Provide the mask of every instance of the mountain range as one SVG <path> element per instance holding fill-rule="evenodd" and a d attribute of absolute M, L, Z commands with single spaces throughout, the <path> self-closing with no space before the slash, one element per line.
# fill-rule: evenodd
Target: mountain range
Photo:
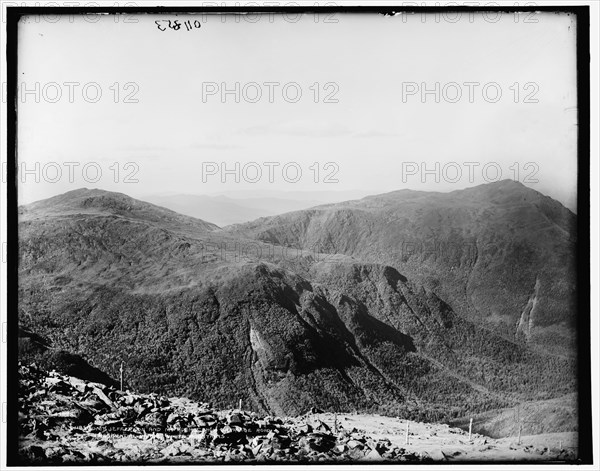
<path fill-rule="evenodd" d="M 153 194 L 142 197 L 143 200 L 170 209 L 179 213 L 212 222 L 220 226 L 224 226 L 244 222 L 248 222 L 261 217 L 271 216 L 288 212 L 305 209 L 322 204 L 339 202 L 364 196 L 369 193 L 357 190 L 341 191 L 317 191 L 313 192 L 299 191 L 270 191 L 260 190 L 246 191 L 240 190 L 238 191 L 231 191 L 226 194 L 206 195 L 171 193 Z"/>
<path fill-rule="evenodd" d="M 328 205 L 266 218 L 225 228 L 230 232 L 274 244 L 348 255 L 360 261 L 388 264 L 421 285 L 437 293 L 457 311 L 492 328 L 506 337 L 520 339 L 535 346 L 565 353 L 573 352 L 575 343 L 577 217 L 556 201 L 512 180 L 505 180 L 500 182 L 447 193 L 422 192 L 403 190 L 338 204 Z"/>
<path fill-rule="evenodd" d="M 127 387 L 189 397 L 228 407 L 242 400 L 253 410 L 293 416 L 315 407 L 333 411 L 368 411 L 438 422 L 512 407 L 524 401 L 552 401 L 576 392 L 574 251 L 576 216 L 557 202 L 515 182 L 504 181 L 450 193 L 401 191 L 298 211 L 222 228 L 119 193 L 80 189 L 19 208 L 19 327 L 44 339 L 46 347 L 34 352 L 48 361 L 46 350 L 70 352 L 114 379 L 123 361 Z M 575 422 L 552 425 L 570 430 L 577 427 Z M 31 354 L 25 344 L 22 355 Z"/>

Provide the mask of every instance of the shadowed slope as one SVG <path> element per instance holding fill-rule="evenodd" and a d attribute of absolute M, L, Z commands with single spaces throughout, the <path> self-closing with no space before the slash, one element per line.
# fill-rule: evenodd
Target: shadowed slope
<path fill-rule="evenodd" d="M 403 190 L 353 201 L 314 208 L 227 227 L 226 231 L 267 242 L 323 252 L 345 254 L 364 262 L 375 262 L 393 266 L 409 278 L 434 291 L 455 310 L 487 325 L 508 338 L 516 338 L 550 350 L 570 354 L 575 352 L 576 279 L 575 274 L 576 216 L 557 202 L 519 183 L 507 180 L 448 193 L 432 193 Z"/>

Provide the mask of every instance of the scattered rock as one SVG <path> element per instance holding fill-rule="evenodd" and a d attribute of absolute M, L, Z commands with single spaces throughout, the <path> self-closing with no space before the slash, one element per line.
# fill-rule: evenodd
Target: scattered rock
<path fill-rule="evenodd" d="M 383 457 L 374 449 L 372 449 L 365 455 L 364 460 L 369 461 L 383 461 Z"/>
<path fill-rule="evenodd" d="M 135 394 L 98 383 L 94 383 L 42 370 L 33 364 L 19 366 L 19 433 L 25 438 L 19 454 L 26 464 L 95 464 L 172 462 L 176 463 L 263 462 L 330 462 L 339 460 L 396 461 L 420 461 L 421 457 L 394 446 L 387 440 L 374 441 L 356 429 L 344 430 L 339 423 L 335 434 L 328 423 L 308 417 L 283 420 L 277 417 L 260 417 L 256 414 L 238 410 L 220 412 L 211 410 L 208 405 L 180 398 L 168 399 L 155 394 Z M 116 446 L 119 439 L 128 439 L 126 449 L 121 442 Z M 323 413 L 314 407 L 312 413 Z"/>

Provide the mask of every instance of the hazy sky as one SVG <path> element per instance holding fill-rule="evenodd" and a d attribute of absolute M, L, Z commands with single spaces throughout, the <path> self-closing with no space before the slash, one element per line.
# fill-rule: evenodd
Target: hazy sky
<path fill-rule="evenodd" d="M 269 16 L 243 18 L 194 15 L 165 15 L 29 18 L 20 25 L 19 50 L 20 103 L 19 108 L 19 160 L 33 171 L 19 187 L 22 204 L 80 187 L 97 187 L 137 196 L 169 192 L 203 194 L 240 190 L 317 191 L 367 190 L 375 194 L 402 188 L 447 191 L 495 180 L 498 169 L 502 178 L 513 178 L 574 208 L 576 185 L 577 108 L 574 17 L 548 13 L 530 17 L 510 14 L 464 15 L 460 18 L 414 15 L 410 17 L 346 14 L 295 17 Z M 239 161 L 239 183 L 232 172 L 222 183 L 221 162 L 234 171 Z M 168 28 L 168 19 L 182 23 L 180 30 Z M 188 32 L 182 22 L 190 20 L 192 29 Z M 422 175 L 422 165 L 434 173 Z M 103 176 L 94 183 L 98 168 Z M 223 87 L 233 91 L 221 96 Z M 433 91 L 421 96 L 423 87 Z"/>

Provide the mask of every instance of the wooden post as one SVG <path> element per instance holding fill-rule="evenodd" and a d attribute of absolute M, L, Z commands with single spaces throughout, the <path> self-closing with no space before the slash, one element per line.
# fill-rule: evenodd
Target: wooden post
<path fill-rule="evenodd" d="M 562 440 L 559 440 L 559 451 L 562 451 Z"/>
<path fill-rule="evenodd" d="M 336 433 L 337 435 L 338 429 L 337 417 L 337 413 L 338 412 L 334 413 L 334 433 Z"/>
<path fill-rule="evenodd" d="M 405 444 L 408 445 L 409 443 L 409 423 L 407 420 L 406 427 Z"/>
<path fill-rule="evenodd" d="M 520 445 L 521 439 L 521 434 L 522 424 L 520 416 L 520 404 L 518 404 L 517 407 L 516 411 L 518 426 L 518 443 L 516 444 Z"/>
<path fill-rule="evenodd" d="M 239 399 L 239 409 L 241 412 L 242 408 L 242 399 Z"/>
<path fill-rule="evenodd" d="M 121 362 L 120 369 L 120 390 L 123 391 L 123 373 L 124 369 L 123 368 L 123 362 Z"/>
<path fill-rule="evenodd" d="M 469 429 L 469 441 L 471 441 L 472 435 L 472 428 L 473 420 L 474 419 L 470 418 Z"/>

